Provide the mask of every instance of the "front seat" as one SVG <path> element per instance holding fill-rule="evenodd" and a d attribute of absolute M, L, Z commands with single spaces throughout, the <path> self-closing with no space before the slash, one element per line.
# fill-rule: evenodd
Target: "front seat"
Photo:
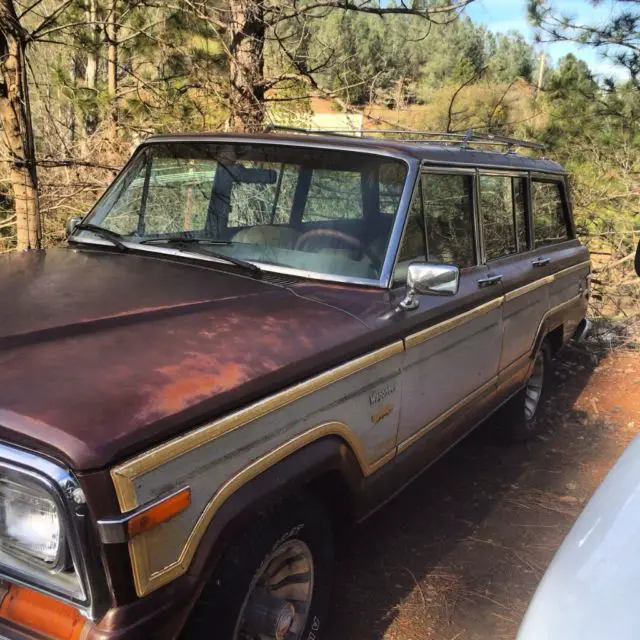
<path fill-rule="evenodd" d="M 299 232 L 292 228 L 287 226 L 267 225 L 259 225 L 242 229 L 235 234 L 232 239 L 235 242 L 278 247 L 288 249 L 294 249 L 297 240 L 299 236 Z"/>

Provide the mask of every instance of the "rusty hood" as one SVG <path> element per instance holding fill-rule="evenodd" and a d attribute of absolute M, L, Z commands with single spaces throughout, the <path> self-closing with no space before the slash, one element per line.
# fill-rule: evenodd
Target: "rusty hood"
<path fill-rule="evenodd" d="M 59 249 L 4 256 L 0 261 L 0 438 L 61 458 L 75 470 L 102 468 L 192 427 L 316 373 L 365 348 L 367 329 L 363 322 L 332 305 L 295 293 L 295 288 L 243 275 L 239 270 L 101 250 Z"/>

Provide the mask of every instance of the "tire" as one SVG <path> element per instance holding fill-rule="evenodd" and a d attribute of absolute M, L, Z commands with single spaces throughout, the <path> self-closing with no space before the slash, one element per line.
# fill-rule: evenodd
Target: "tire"
<path fill-rule="evenodd" d="M 497 432 L 500 440 L 509 443 L 519 443 L 527 441 L 536 435 L 539 431 L 541 419 L 544 413 L 544 405 L 549 391 L 549 387 L 552 359 L 550 345 L 544 342 L 536 356 L 532 373 L 524 388 L 506 403 L 496 414 Z"/>
<path fill-rule="evenodd" d="M 265 593 L 260 587 L 270 573 L 276 572 L 270 580 L 277 580 L 278 589 L 281 602 L 300 595 L 300 600 L 307 600 L 307 604 L 297 603 L 292 631 L 284 635 L 285 640 L 319 640 L 325 625 L 325 617 L 329 602 L 334 556 L 334 538 L 330 514 L 311 497 L 285 500 L 267 512 L 260 514 L 252 523 L 225 551 L 211 578 L 204 588 L 181 634 L 182 640 L 251 640 L 255 638 L 275 638 L 279 636 L 256 633 L 247 630 L 250 620 L 261 613 L 251 599 L 252 594 Z M 255 605 L 249 607 L 250 599 Z"/>

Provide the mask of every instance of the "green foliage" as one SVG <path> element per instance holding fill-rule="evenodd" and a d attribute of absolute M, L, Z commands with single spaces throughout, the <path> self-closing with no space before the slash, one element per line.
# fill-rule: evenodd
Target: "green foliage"
<path fill-rule="evenodd" d="M 538 30 L 538 39 L 547 42 L 575 42 L 581 45 L 593 47 L 605 59 L 616 66 L 626 69 L 634 86 L 640 89 L 640 13 L 637 0 L 594 0 L 593 5 L 607 7 L 607 19 L 578 22 L 572 16 L 562 13 L 558 7 L 544 0 L 529 0 L 528 9 L 530 21 Z M 611 88 L 615 85 L 614 80 L 610 78 L 606 81 Z"/>
<path fill-rule="evenodd" d="M 522 34 L 515 32 L 508 35 L 499 35 L 494 38 L 490 35 L 488 37 L 495 42 L 490 52 L 488 69 L 490 77 L 498 82 L 508 83 L 519 77 L 529 82 L 533 81 L 535 55 L 532 45 L 526 41 Z"/>
<path fill-rule="evenodd" d="M 310 67 L 323 66 L 319 76 L 326 87 L 353 104 L 363 104 L 372 100 L 389 104 L 412 102 L 428 102 L 434 93 L 446 86 L 480 79 L 484 75 L 499 83 L 509 83 L 519 78 L 531 81 L 535 64 L 533 48 L 519 34 L 493 35 L 466 17 L 447 24 L 432 24 L 414 16 L 404 16 L 384 19 L 374 15 L 334 11 L 311 24 Z"/>

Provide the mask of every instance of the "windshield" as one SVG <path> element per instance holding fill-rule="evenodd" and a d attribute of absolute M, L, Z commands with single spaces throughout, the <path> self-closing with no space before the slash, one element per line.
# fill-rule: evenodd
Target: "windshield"
<path fill-rule="evenodd" d="M 178 142 L 149 145 L 142 150 L 99 202 L 87 221 L 119 234 L 126 240 L 161 247 L 165 242 L 192 252 L 216 254 L 258 263 L 267 269 L 272 265 L 333 276 L 379 279 L 389 239 L 407 175 L 407 165 L 402 161 L 375 155 L 324 149 L 241 143 Z"/>

